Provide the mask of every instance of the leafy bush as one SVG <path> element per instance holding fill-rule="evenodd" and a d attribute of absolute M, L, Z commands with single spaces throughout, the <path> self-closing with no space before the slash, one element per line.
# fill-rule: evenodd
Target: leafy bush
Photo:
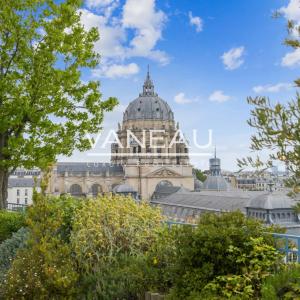
<path fill-rule="evenodd" d="M 162 217 L 159 210 L 152 207 L 147 203 L 137 203 L 129 197 L 108 195 L 95 199 L 84 201 L 82 208 L 76 212 L 71 238 L 71 242 L 80 271 L 81 275 L 81 281 L 85 291 L 91 299 L 134 299 L 141 289 L 143 282 L 143 253 L 149 249 L 152 243 L 156 240 L 157 234 L 161 227 Z"/>
<path fill-rule="evenodd" d="M 282 256 L 276 251 L 274 247 L 269 245 L 264 242 L 262 237 L 258 238 L 250 238 L 250 241 L 245 246 L 249 247 L 249 253 L 242 252 L 239 248 L 231 246 L 227 252 L 236 253 L 237 257 L 236 263 L 243 266 L 242 274 L 234 275 L 226 275 L 218 276 L 211 282 L 204 287 L 204 291 L 209 291 L 213 294 L 232 299 L 233 296 L 238 296 L 244 299 L 249 299 L 258 298 L 260 293 L 262 281 L 267 277 L 278 267 L 278 263 Z"/>
<path fill-rule="evenodd" d="M 256 220 L 248 219 L 240 212 L 236 212 L 218 215 L 214 214 L 206 214 L 201 217 L 197 227 L 188 226 L 174 227 L 170 230 L 174 231 L 174 242 L 167 245 L 163 248 L 159 248 L 150 255 L 153 257 L 159 257 L 163 259 L 156 266 L 152 264 L 153 272 L 158 272 L 162 266 L 160 279 L 165 281 L 157 284 L 157 289 L 161 289 L 163 284 L 165 284 L 164 288 L 171 287 L 170 299 L 186 299 L 192 295 L 200 295 L 206 287 L 206 293 L 210 286 L 210 293 L 218 293 L 221 287 L 225 287 L 231 281 L 236 287 L 239 286 L 241 290 L 237 290 L 237 292 L 244 292 L 245 295 L 258 292 L 261 282 L 265 276 L 277 267 L 281 262 L 280 257 L 274 249 L 274 241 L 271 235 L 264 233 L 269 230 L 273 232 L 274 228 L 266 228 L 263 224 Z M 171 253 L 170 257 L 164 257 L 164 252 Z M 227 295 L 219 294 L 219 299 Z M 211 291 L 212 287 L 216 287 L 214 291 Z M 251 277 L 243 276 L 247 274 Z M 163 279 L 168 277 L 168 281 Z"/>
<path fill-rule="evenodd" d="M 0 210 L 0 243 L 7 239 L 11 237 L 13 233 L 18 231 L 20 228 L 25 226 L 25 214 L 21 212 L 12 212 L 4 210 Z"/>
<path fill-rule="evenodd" d="M 4 297 L 8 299 L 68 299 L 76 295 L 78 290 L 77 286 L 78 276 L 70 245 L 68 241 L 71 229 L 71 220 L 80 204 L 79 200 L 68 197 L 46 197 L 40 194 L 35 194 L 34 199 L 34 205 L 28 209 L 28 216 L 27 221 L 30 231 L 26 248 L 19 251 L 7 275 L 4 287 Z"/>
<path fill-rule="evenodd" d="M 147 289 L 154 292 L 160 292 L 161 294 L 165 294 L 169 292 L 174 283 L 174 277 L 176 260 L 174 259 L 177 251 L 176 246 L 177 248 L 176 240 L 178 232 L 176 231 L 181 230 L 179 227 L 173 227 L 171 231 L 167 226 L 163 226 L 159 232 L 156 242 L 152 244 L 151 248 L 149 250 L 146 254 L 146 259 L 147 267 L 144 267 L 145 281 L 146 281 Z"/>
<path fill-rule="evenodd" d="M 28 237 L 28 229 L 26 228 L 21 228 L 15 233 L 13 233 L 12 237 L 6 240 L 1 244 L 0 245 L 0 287 L 5 277 L 5 276 L 11 265 L 11 264 L 17 253 L 17 250 L 24 247 L 26 243 L 26 241 Z"/>
<path fill-rule="evenodd" d="M 300 265 L 291 265 L 293 266 L 288 266 L 277 273 L 267 278 L 262 287 L 262 300 L 269 300 L 284 299 L 289 300 L 300 299 Z"/>

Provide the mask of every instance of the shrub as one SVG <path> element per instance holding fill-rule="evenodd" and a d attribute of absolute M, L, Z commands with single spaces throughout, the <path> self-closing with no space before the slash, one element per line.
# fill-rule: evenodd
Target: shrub
<path fill-rule="evenodd" d="M 300 265 L 292 265 L 284 268 L 279 272 L 267 278 L 264 283 L 262 287 L 262 300 L 269 300 L 284 299 L 289 300 L 300 299 Z"/>
<path fill-rule="evenodd" d="M 152 243 L 156 240 L 157 234 L 161 227 L 162 217 L 159 210 L 146 203 L 137 203 L 129 197 L 108 195 L 95 199 L 84 201 L 82 208 L 76 212 L 71 239 L 72 247 L 74 251 L 81 275 L 81 282 L 85 291 L 91 299 L 134 299 L 140 291 L 143 284 L 143 266 L 143 255 L 150 247 Z"/>
<path fill-rule="evenodd" d="M 22 212 L 12 212 L 4 210 L 0 210 L 0 243 L 7 239 L 11 237 L 14 232 L 17 232 L 20 228 L 25 226 L 25 214 Z"/>
<path fill-rule="evenodd" d="M 0 245 L 0 286 L 2 284 L 6 274 L 10 267 L 12 262 L 16 255 L 18 250 L 24 247 L 26 243 L 26 241 L 28 237 L 28 229 L 26 228 L 21 228 L 15 233 L 13 233 L 12 237 L 6 240 L 1 244 Z"/>
<path fill-rule="evenodd" d="M 274 248 L 274 241 L 271 235 L 264 233 L 267 231 L 273 231 L 275 228 L 266 228 L 263 224 L 256 220 L 252 219 L 247 219 L 241 212 L 236 212 L 218 215 L 214 214 L 204 214 L 196 227 L 189 226 L 173 227 L 174 232 L 174 242 L 162 249 L 158 249 L 157 253 L 151 254 L 158 257 L 163 257 L 164 251 L 173 253 L 171 257 L 164 259 L 165 270 L 170 280 L 165 287 L 172 286 L 170 297 L 172 299 L 186 299 L 190 296 L 200 294 L 209 283 L 214 283 L 216 287 L 224 287 L 229 281 L 236 282 L 236 286 L 245 286 L 245 289 L 249 290 L 249 284 L 255 295 L 260 287 L 260 284 L 266 274 L 268 274 L 281 263 L 278 255 Z M 162 265 L 158 264 L 157 266 L 151 265 L 156 273 Z M 242 275 L 247 273 L 251 275 L 250 281 Z M 159 290 L 162 284 L 157 284 Z M 260 250 L 256 254 L 255 250 Z M 264 262 L 259 262 L 260 258 Z M 220 298 L 225 295 L 219 295 Z"/>
<path fill-rule="evenodd" d="M 258 298 L 260 295 L 262 281 L 272 273 L 276 268 L 279 261 L 282 257 L 275 249 L 274 247 L 267 244 L 263 241 L 263 238 L 250 238 L 250 241 L 244 245 L 249 248 L 248 253 L 242 252 L 241 249 L 231 246 L 228 251 L 231 252 L 236 253 L 237 258 L 236 263 L 242 265 L 243 269 L 241 274 L 235 275 L 230 274 L 228 275 L 218 276 L 211 282 L 204 287 L 204 291 L 209 291 L 216 295 L 231 299 L 235 296 L 244 299 L 249 299 Z"/>
<path fill-rule="evenodd" d="M 144 267 L 145 279 L 148 290 L 155 292 L 159 292 L 162 294 L 168 293 L 173 284 L 175 269 L 175 263 L 176 265 L 175 257 L 177 249 L 176 248 L 176 242 L 177 230 L 181 229 L 177 227 L 173 227 L 171 231 L 167 226 L 163 226 L 158 233 L 157 240 L 152 244 L 150 249 L 146 254 L 146 259 L 147 267 Z"/>
<path fill-rule="evenodd" d="M 68 242 L 71 230 L 70 223 L 75 211 L 80 204 L 79 200 L 68 197 L 47 197 L 40 194 L 35 194 L 34 199 L 34 205 L 28 209 L 28 216 L 27 221 L 30 231 L 26 248 L 19 251 L 7 275 L 4 287 L 4 297 L 8 299 L 69 299 L 77 295 L 78 290 L 77 285 L 78 275 L 69 242 Z"/>
<path fill-rule="evenodd" d="M 106 261 L 102 261 L 97 264 L 92 272 L 83 276 L 80 283 L 82 293 L 80 299 L 98 299 L 107 300 L 126 299 L 135 300 L 140 299 L 138 295 L 144 295 L 146 290 L 145 279 L 144 275 L 145 259 L 144 255 L 135 255 L 121 254 L 116 256 L 114 260 Z"/>

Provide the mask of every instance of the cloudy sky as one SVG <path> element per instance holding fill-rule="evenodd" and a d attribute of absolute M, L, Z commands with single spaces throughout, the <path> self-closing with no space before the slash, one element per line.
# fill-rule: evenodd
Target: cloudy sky
<path fill-rule="evenodd" d="M 104 128 L 116 128 L 118 122 L 122 122 L 122 114 L 129 102 L 136 98 L 141 89 L 149 63 L 156 91 L 165 100 L 169 103 L 181 128 L 189 138 L 193 129 L 198 129 L 198 143 L 207 144 L 209 128 L 213 130 L 213 144 L 217 145 L 218 155 L 222 160 L 222 168 L 236 170 L 236 158 L 248 155 L 249 139 L 251 131 L 246 122 L 249 117 L 249 107 L 246 101 L 247 96 L 266 95 L 274 101 L 285 102 L 295 96 L 296 90 L 293 86 L 293 80 L 298 77 L 300 64 L 300 50 L 295 51 L 283 45 L 283 41 L 286 36 L 286 20 L 291 19 L 300 23 L 300 0 L 253 0 L 249 1 L 233 0 L 156 0 L 85 0 L 85 4 L 81 10 L 83 23 L 86 28 L 99 27 L 101 39 L 95 46 L 95 50 L 101 54 L 102 58 L 99 67 L 91 72 L 83 74 L 83 80 L 96 79 L 101 80 L 101 90 L 104 97 L 115 96 L 119 99 L 120 104 L 113 113 L 106 114 Z M 69 160 L 94 160 L 109 161 L 108 157 L 92 157 L 86 153 L 75 153 Z M 208 157 L 192 157 L 192 164 L 206 169 Z M 281 10 L 283 17 L 276 19 L 272 17 L 275 10 Z"/>

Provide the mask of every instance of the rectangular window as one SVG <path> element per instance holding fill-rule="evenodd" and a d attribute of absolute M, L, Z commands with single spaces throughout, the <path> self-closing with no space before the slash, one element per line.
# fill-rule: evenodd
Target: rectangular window
<path fill-rule="evenodd" d="M 25 196 L 28 196 L 28 189 L 25 189 Z"/>
<path fill-rule="evenodd" d="M 162 153 L 161 148 L 159 148 L 157 149 L 158 157 L 159 158 L 161 158 L 161 151 Z"/>
<path fill-rule="evenodd" d="M 20 196 L 20 191 L 21 190 L 17 189 L 17 196 Z"/>
<path fill-rule="evenodd" d="M 26 199 L 24 201 L 26 206 L 28 203 L 28 198 L 24 198 Z"/>
<path fill-rule="evenodd" d="M 20 199 L 18 197 L 17 199 L 17 204 L 21 203 L 20 202 Z"/>

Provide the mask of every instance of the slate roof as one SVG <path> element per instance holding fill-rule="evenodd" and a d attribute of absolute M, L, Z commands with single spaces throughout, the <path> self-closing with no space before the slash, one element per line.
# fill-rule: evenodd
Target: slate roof
<path fill-rule="evenodd" d="M 36 186 L 34 179 L 35 178 L 9 178 L 8 181 L 8 188 L 19 187 L 28 187 L 32 188 Z M 39 181 L 37 181 L 37 185 L 39 186 Z"/>
<path fill-rule="evenodd" d="M 93 174 L 106 176 L 106 174 L 111 175 L 124 176 L 124 171 L 123 166 L 115 164 L 105 163 L 82 162 L 81 162 L 61 162 L 57 163 L 57 173 L 62 174 L 66 172 L 75 173 L 84 173 L 88 171 Z"/>
<path fill-rule="evenodd" d="M 163 198 L 170 195 L 175 193 L 178 192 L 189 192 L 188 190 L 180 186 L 167 186 L 169 185 L 160 186 L 158 185 L 155 190 L 152 196 L 152 199 L 158 199 Z"/>
<path fill-rule="evenodd" d="M 196 209 L 202 210 L 223 211 L 229 211 L 240 210 L 245 213 L 245 208 L 250 199 L 258 193 L 253 192 L 249 193 L 240 191 L 229 191 L 217 192 L 213 191 L 191 192 L 184 192 L 180 191 L 163 198 L 150 200 L 152 204 L 161 205 L 165 207 L 167 206 L 191 208 Z"/>
<path fill-rule="evenodd" d="M 227 191 L 229 188 L 228 184 L 224 178 L 220 175 L 215 176 L 211 175 L 209 175 L 206 179 L 203 184 L 203 190 L 220 191 Z"/>
<path fill-rule="evenodd" d="M 257 196 L 250 200 L 247 205 L 248 208 L 255 208 L 268 210 L 277 209 L 284 209 L 291 208 L 295 205 L 297 201 L 292 198 L 288 196 L 286 192 L 268 192 Z"/>
<path fill-rule="evenodd" d="M 143 92 L 139 96 L 139 97 L 132 101 L 128 106 L 124 113 L 123 121 L 134 120 L 174 120 L 174 115 L 170 107 L 167 102 L 160 98 L 154 91 L 154 86 L 152 81 L 150 77 L 149 70 L 148 71 L 147 76 L 143 86 Z"/>
<path fill-rule="evenodd" d="M 174 120 L 174 115 L 170 107 L 166 101 L 157 96 L 140 96 L 129 104 L 126 110 L 125 110 L 123 119 L 124 121 L 133 120 Z"/>

